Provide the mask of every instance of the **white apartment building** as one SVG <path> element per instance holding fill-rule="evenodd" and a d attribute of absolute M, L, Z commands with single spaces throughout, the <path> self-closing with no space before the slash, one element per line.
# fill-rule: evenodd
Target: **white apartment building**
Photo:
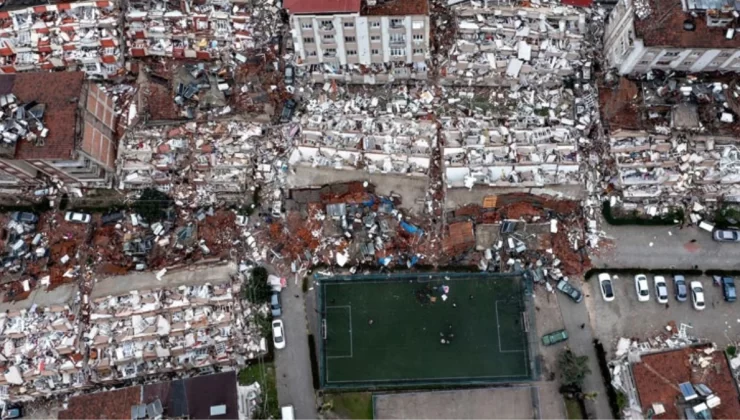
<path fill-rule="evenodd" d="M 376 2 L 372 0 L 345 0 L 341 1 L 323 0 L 286 0 L 283 5 L 289 13 L 294 46 L 300 64 L 308 68 L 315 80 L 340 79 L 357 83 L 384 83 L 395 78 L 426 79 L 426 62 L 429 52 L 429 0 L 395 0 Z"/>
<path fill-rule="evenodd" d="M 609 16 L 604 37 L 605 57 L 610 67 L 617 68 L 621 75 L 641 74 L 653 69 L 692 73 L 696 72 L 729 71 L 735 72 L 740 71 L 740 36 L 735 29 L 739 16 L 733 0 L 620 0 Z"/>

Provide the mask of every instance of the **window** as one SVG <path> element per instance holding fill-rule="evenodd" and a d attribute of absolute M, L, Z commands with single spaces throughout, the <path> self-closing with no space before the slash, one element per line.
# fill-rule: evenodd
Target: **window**
<path fill-rule="evenodd" d="M 420 29 L 424 28 L 424 21 L 413 21 L 412 26 L 413 29 Z"/>
<path fill-rule="evenodd" d="M 312 29 L 313 27 L 312 21 L 307 23 L 302 23 L 301 25 L 302 29 Z"/>
<path fill-rule="evenodd" d="M 719 54 L 718 57 L 729 57 L 733 54 L 730 52 L 723 52 Z"/>
<path fill-rule="evenodd" d="M 346 28 L 354 28 L 354 22 L 350 21 L 346 21 L 344 22 L 343 23 L 343 27 Z"/>
<path fill-rule="evenodd" d="M 649 63 L 649 61 L 640 61 L 639 64 L 642 65 L 648 65 Z"/>
<path fill-rule="evenodd" d="M 317 56 L 317 52 L 315 51 L 308 51 L 306 56 L 313 57 Z"/>
<path fill-rule="evenodd" d="M 380 28 L 381 24 L 380 21 L 371 21 L 371 28 Z"/>
<path fill-rule="evenodd" d="M 391 19 L 390 22 L 390 26 L 393 27 L 398 27 L 402 26 L 403 22 L 403 19 Z"/>
<path fill-rule="evenodd" d="M 373 42 L 380 42 L 380 36 L 378 35 L 372 35 L 370 39 L 372 43 Z"/>
<path fill-rule="evenodd" d="M 349 37 L 345 37 L 344 39 L 346 43 L 355 43 L 356 41 L 356 37 L 352 36 L 347 36 Z"/>
<path fill-rule="evenodd" d="M 313 44 L 314 42 L 314 38 L 310 37 L 305 37 L 307 38 L 303 38 L 303 43 L 306 44 Z"/>
<path fill-rule="evenodd" d="M 406 55 L 405 49 L 399 48 L 394 48 L 390 49 L 390 55 L 395 57 L 404 56 Z"/>
<path fill-rule="evenodd" d="M 357 55 L 357 51 L 355 50 L 347 50 L 346 53 L 348 56 L 355 56 Z"/>
<path fill-rule="evenodd" d="M 655 64 L 658 66 L 667 66 L 671 64 L 671 61 L 660 61 Z"/>
<path fill-rule="evenodd" d="M 680 65 L 686 66 L 690 66 L 694 64 L 694 61 L 685 61 Z"/>
<path fill-rule="evenodd" d="M 390 34 L 390 42 L 393 43 L 405 43 L 405 35 L 403 34 Z"/>
<path fill-rule="evenodd" d="M 324 20 L 320 21 L 321 26 L 333 26 L 332 21 L 330 20 Z"/>
<path fill-rule="evenodd" d="M 413 36 L 413 40 L 418 41 L 420 41 L 424 39 L 424 35 L 420 34 L 414 34 Z"/>
<path fill-rule="evenodd" d="M 327 48 L 329 49 L 325 49 L 324 54 L 326 56 L 332 56 L 332 57 L 336 55 L 336 50 L 332 48 Z"/>
<path fill-rule="evenodd" d="M 414 49 L 413 52 L 413 54 L 424 54 L 424 50 L 422 49 Z"/>
<path fill-rule="evenodd" d="M 693 57 L 699 57 L 701 54 L 701 52 L 693 52 L 688 56 Z"/>
<path fill-rule="evenodd" d="M 326 34 L 322 36 L 323 40 L 324 41 L 328 42 L 330 41 L 334 41 L 334 35 L 332 34 Z"/>
<path fill-rule="evenodd" d="M 675 57 L 679 55 L 679 52 L 666 52 L 664 55 L 664 57 Z"/>
<path fill-rule="evenodd" d="M 377 49 L 372 49 L 371 52 L 372 55 L 377 55 L 379 54 L 379 50 Z"/>

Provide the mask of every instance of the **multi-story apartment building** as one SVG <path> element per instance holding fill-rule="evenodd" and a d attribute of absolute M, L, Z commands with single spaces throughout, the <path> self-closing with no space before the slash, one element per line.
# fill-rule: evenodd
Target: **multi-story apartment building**
<path fill-rule="evenodd" d="M 0 185 L 11 186 L 36 185 L 49 178 L 57 178 L 68 184 L 82 186 L 110 186 L 115 167 L 116 147 L 114 140 L 116 114 L 113 99 L 95 83 L 85 81 L 85 74 L 81 72 L 31 72 L 0 76 L 0 107 L 2 111 L 4 128 L 0 145 Z"/>
<path fill-rule="evenodd" d="M 13 73 L 25 71 L 56 70 L 82 70 L 90 77 L 101 79 L 108 79 L 123 75 L 123 62 L 117 32 L 120 22 L 120 9 L 115 1 L 75 1 L 61 2 L 9 0 L 0 5 L 0 73 Z"/>
<path fill-rule="evenodd" d="M 740 71 L 740 38 L 734 26 L 737 20 L 734 0 L 620 0 L 609 16 L 604 38 L 605 57 L 610 67 L 617 68 L 620 74 L 641 74 L 653 69 L 684 72 Z"/>
<path fill-rule="evenodd" d="M 283 5 L 289 14 L 294 47 L 302 65 L 308 67 L 315 81 L 330 79 L 339 79 L 355 83 L 383 83 L 397 79 L 425 79 L 430 36 L 429 19 L 429 5 L 427 0 L 391 0 L 387 1 L 361 0 L 334 1 L 324 0 L 286 0 Z M 366 71 L 360 70 L 361 65 Z"/>

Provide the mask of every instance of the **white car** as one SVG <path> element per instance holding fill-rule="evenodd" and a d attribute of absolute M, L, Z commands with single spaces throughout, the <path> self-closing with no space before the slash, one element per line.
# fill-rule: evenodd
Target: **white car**
<path fill-rule="evenodd" d="M 664 304 L 668 302 L 668 291 L 666 282 L 664 276 L 654 276 L 654 283 L 656 294 L 656 299 L 659 303 Z"/>
<path fill-rule="evenodd" d="M 602 296 L 604 301 L 608 302 L 613 301 L 615 297 L 613 287 L 611 276 L 607 273 L 599 273 L 598 278 L 599 284 Z"/>
<path fill-rule="evenodd" d="M 66 212 L 64 219 L 69 222 L 83 223 L 85 224 L 90 223 L 91 219 L 91 214 L 72 212 Z"/>
<path fill-rule="evenodd" d="M 650 300 L 648 281 L 647 277 L 643 274 L 639 274 L 635 276 L 635 284 L 638 301 L 645 302 Z"/>
<path fill-rule="evenodd" d="M 691 293 L 692 297 L 692 301 L 693 305 L 696 310 L 703 310 L 705 307 L 705 300 L 704 295 L 703 288 L 702 284 L 698 281 L 692 281 L 690 284 Z"/>
<path fill-rule="evenodd" d="M 282 320 L 278 319 L 277 320 L 273 320 L 272 324 L 273 332 L 273 337 L 274 345 L 276 349 L 284 349 L 286 345 L 283 324 Z"/>

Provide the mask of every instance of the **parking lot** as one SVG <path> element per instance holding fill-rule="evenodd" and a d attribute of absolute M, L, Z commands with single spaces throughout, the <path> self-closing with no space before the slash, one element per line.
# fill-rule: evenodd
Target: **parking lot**
<path fill-rule="evenodd" d="M 614 354 L 616 342 L 620 337 L 634 338 L 644 341 L 663 332 L 670 321 L 674 321 L 679 328 L 682 323 L 692 326 L 686 333 L 690 336 L 713 341 L 721 348 L 740 337 L 740 302 L 729 303 L 724 301 L 721 287 L 713 285 L 713 279 L 708 276 L 685 276 L 687 285 L 692 281 L 697 280 L 701 282 L 704 288 L 706 307 L 703 311 L 698 311 L 693 308 L 690 295 L 686 302 L 678 302 L 675 298 L 675 292 L 672 276 L 664 276 L 668 285 L 669 299 L 668 304 L 661 304 L 656 301 L 653 275 L 647 274 L 650 291 L 650 301 L 639 303 L 636 293 L 634 275 L 621 275 L 613 276 L 615 299 L 611 302 L 604 302 L 595 275 L 588 279 L 592 292 L 586 294 L 585 301 L 591 313 L 591 320 L 595 336 L 604 343 L 610 354 Z"/>

